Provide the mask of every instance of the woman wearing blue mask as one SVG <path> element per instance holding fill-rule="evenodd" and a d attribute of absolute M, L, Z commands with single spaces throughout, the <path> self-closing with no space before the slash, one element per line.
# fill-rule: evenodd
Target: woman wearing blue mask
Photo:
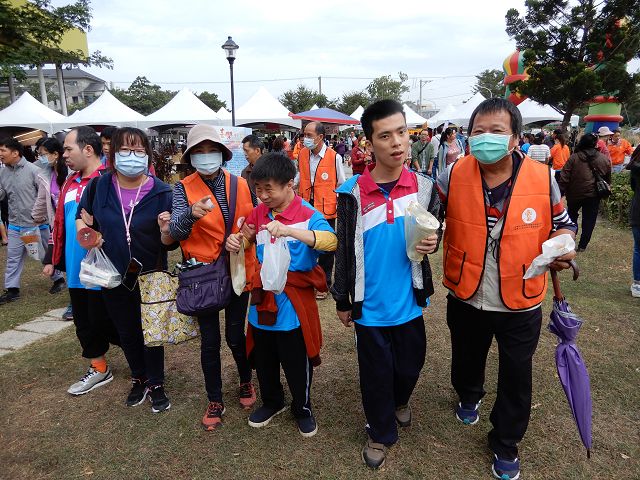
<path fill-rule="evenodd" d="M 239 232 L 253 208 L 249 187 L 245 179 L 236 177 L 221 168 L 224 162 L 231 159 L 232 153 L 222 142 L 216 127 L 200 124 L 192 128 L 187 137 L 187 147 L 182 157 L 196 171 L 175 185 L 170 228 L 171 236 L 180 242 L 184 259 L 192 259 L 206 263 L 214 262 L 224 252 L 225 232 L 235 233 Z M 239 403 L 241 408 L 250 409 L 257 400 L 251 378 L 251 370 L 246 356 L 245 323 L 251 279 L 254 271 L 255 254 L 253 248 L 247 243 L 245 258 L 246 277 L 249 281 L 240 296 L 233 294 L 230 303 L 225 309 L 225 335 L 227 344 L 231 350 L 239 373 Z M 213 431 L 222 424 L 222 416 L 225 411 L 222 394 L 220 350 L 221 342 L 219 315 L 215 314 L 197 317 L 201 335 L 201 361 L 209 403 L 202 419 L 202 426 L 207 431 Z M 237 183 L 235 205 L 230 205 L 232 180 Z"/>
<path fill-rule="evenodd" d="M 120 128 L 113 134 L 107 165 L 110 171 L 95 179 L 85 188 L 78 210 L 76 225 L 79 231 L 89 226 L 100 233 L 94 240 L 80 244 L 86 248 L 102 244 L 102 249 L 122 276 L 122 284 L 115 288 L 102 290 L 105 306 L 118 332 L 122 348 L 131 370 L 132 386 L 125 403 L 131 407 L 139 405 L 149 396 L 151 400 L 153 414 L 169 409 L 171 404 L 164 391 L 164 347 L 145 347 L 141 324 L 140 291 L 136 280 L 139 273 L 167 268 L 167 250 L 176 245 L 169 233 L 169 223 L 172 198 L 172 192 L 170 186 L 148 173 L 151 164 L 152 150 L 148 139 L 142 130 L 134 128 Z"/>
<path fill-rule="evenodd" d="M 62 157 L 63 153 L 63 148 L 60 142 L 54 138 L 46 138 L 40 144 L 37 150 L 38 156 L 38 162 L 43 170 L 43 174 L 39 176 L 39 184 L 38 195 L 31 213 L 33 220 L 38 224 L 48 224 L 52 227 L 61 189 L 68 175 L 68 169 Z M 54 270 L 51 276 L 53 283 L 49 291 L 50 295 L 62 291 L 65 287 L 65 281 L 60 270 Z"/>

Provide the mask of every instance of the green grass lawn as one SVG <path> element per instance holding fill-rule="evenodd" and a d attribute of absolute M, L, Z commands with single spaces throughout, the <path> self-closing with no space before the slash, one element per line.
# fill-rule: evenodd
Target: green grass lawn
<path fill-rule="evenodd" d="M 400 442 L 392 448 L 385 467 L 379 472 L 368 471 L 359 457 L 365 437 L 352 330 L 345 330 L 335 316 L 333 301 L 320 302 L 324 335 L 323 364 L 315 370 L 312 397 L 320 432 L 310 440 L 301 438 L 289 413 L 282 414 L 264 429 L 251 429 L 237 403 L 237 374 L 229 350 L 223 345 L 223 381 L 227 410 L 224 427 L 214 433 L 206 433 L 198 426 L 207 403 L 199 359 L 199 340 L 166 349 L 166 387 L 173 406 L 168 413 L 153 415 L 148 404 L 128 409 L 123 403 L 129 389 L 128 368 L 122 352 L 114 347 L 108 356 L 116 379 L 110 385 L 79 398 L 71 398 L 65 391 L 87 368 L 72 328 L 0 360 L 0 478 L 14 479 L 31 478 L 110 478 L 331 479 L 376 478 L 479 479 L 490 478 L 490 453 L 486 446 L 486 435 L 490 427 L 488 416 L 495 394 L 497 356 L 494 344 L 488 363 L 486 395 L 478 425 L 465 428 L 453 418 L 455 396 L 449 381 L 450 345 L 445 319 L 445 290 L 438 283 L 431 307 L 425 313 L 428 332 L 428 358 L 412 400 L 414 425 L 400 433 Z M 640 478 L 640 354 L 640 300 L 629 296 L 632 239 L 630 233 L 600 220 L 588 251 L 578 256 L 582 272 L 579 282 L 571 282 L 569 273 L 562 274 L 563 289 L 574 310 L 585 319 L 578 341 L 591 375 L 594 411 L 592 459 L 587 459 L 555 372 L 554 355 L 555 339 L 544 327 L 534 364 L 533 412 L 529 428 L 521 447 L 522 477 L 528 479 L 567 479 Z M 26 274 L 27 295 L 14 305 L 0 307 L 2 325 L 10 325 L 64 303 L 64 295 L 53 298 L 46 293 L 48 283 L 38 277 L 33 267 Z M 438 253 L 432 262 L 439 277 L 441 257 Z M 551 299 L 545 303 L 545 325 Z"/>

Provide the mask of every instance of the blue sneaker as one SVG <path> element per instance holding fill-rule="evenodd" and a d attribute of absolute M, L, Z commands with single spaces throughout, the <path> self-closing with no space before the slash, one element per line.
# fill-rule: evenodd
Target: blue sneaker
<path fill-rule="evenodd" d="M 495 478 L 502 480 L 515 480 L 519 479 L 520 475 L 520 463 L 518 458 L 512 461 L 499 459 L 497 455 L 494 455 L 494 459 L 492 467 L 492 472 Z"/>
<path fill-rule="evenodd" d="M 458 403 L 456 410 L 456 418 L 461 422 L 466 425 L 473 425 L 477 423 L 479 419 L 479 408 L 481 403 L 480 400 L 477 404 Z"/>

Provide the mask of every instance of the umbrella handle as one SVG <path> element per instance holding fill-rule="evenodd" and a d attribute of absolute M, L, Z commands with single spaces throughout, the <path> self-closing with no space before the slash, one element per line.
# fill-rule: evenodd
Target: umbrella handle
<path fill-rule="evenodd" d="M 561 291 L 560 284 L 557 273 L 555 270 L 551 270 L 551 276 L 554 292 L 554 297 L 559 300 L 565 299 Z"/>
<path fill-rule="evenodd" d="M 580 273 L 580 269 L 575 260 L 571 260 L 569 263 L 573 271 L 573 279 L 575 282 L 578 278 Z"/>

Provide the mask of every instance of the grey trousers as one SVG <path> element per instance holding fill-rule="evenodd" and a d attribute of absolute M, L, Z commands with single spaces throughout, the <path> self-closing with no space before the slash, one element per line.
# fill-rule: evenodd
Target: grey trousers
<path fill-rule="evenodd" d="M 7 229 L 8 240 L 6 269 L 5 274 L 5 289 L 14 288 L 20 288 L 20 280 L 24 264 L 24 260 L 27 255 L 26 247 L 20 237 L 20 232 L 11 229 Z M 49 239 L 50 232 L 48 228 L 40 230 L 42 242 L 41 247 L 46 249 Z M 62 273 L 56 270 L 50 278 L 54 281 L 63 278 Z"/>

